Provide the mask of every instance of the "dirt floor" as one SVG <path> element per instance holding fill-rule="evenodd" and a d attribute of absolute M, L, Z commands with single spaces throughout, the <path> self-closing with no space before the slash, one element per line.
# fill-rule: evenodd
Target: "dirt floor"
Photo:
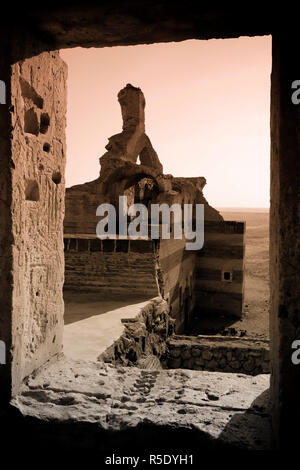
<path fill-rule="evenodd" d="M 220 318 L 203 318 L 193 322 L 188 332 L 190 334 L 235 334 L 242 336 L 253 337 L 263 339 L 269 339 L 269 268 L 268 264 L 269 260 L 269 212 L 260 210 L 251 209 L 247 210 L 222 210 L 220 211 L 225 220 L 246 221 L 245 289 L 244 315 L 242 319 L 238 321 L 234 319 Z"/>

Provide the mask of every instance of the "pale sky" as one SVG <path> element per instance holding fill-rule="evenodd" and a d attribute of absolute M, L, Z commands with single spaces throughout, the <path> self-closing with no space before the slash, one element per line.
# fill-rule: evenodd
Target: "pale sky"
<path fill-rule="evenodd" d="M 216 207 L 269 207 L 270 104 L 271 36 L 260 37 L 205 41 L 195 40 L 173 43 L 121 47 L 61 50 L 61 55 L 68 65 L 67 156 L 66 180 L 67 186 L 86 182 L 97 178 L 100 170 L 99 158 L 104 152 L 109 137 L 122 131 L 122 122 L 120 108 L 117 98 L 118 91 L 129 83 L 142 89 L 146 100 L 146 131 L 164 167 L 164 173 L 170 173 L 176 176 L 204 176 L 208 181 L 203 193 L 210 204 Z"/>

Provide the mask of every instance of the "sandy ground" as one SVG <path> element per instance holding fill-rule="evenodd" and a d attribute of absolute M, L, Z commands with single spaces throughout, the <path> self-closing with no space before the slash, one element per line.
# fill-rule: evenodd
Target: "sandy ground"
<path fill-rule="evenodd" d="M 130 318 L 134 318 L 138 313 L 149 301 L 148 299 L 115 299 L 111 300 L 99 298 L 98 294 L 88 294 L 64 292 L 65 307 L 64 348 L 65 357 L 77 360 L 96 360 L 99 355 L 116 340 L 120 337 L 124 330 L 121 319 Z"/>
<path fill-rule="evenodd" d="M 200 318 L 192 324 L 189 330 L 189 334 L 219 334 L 225 327 L 225 331 L 231 328 L 235 329 L 237 334 L 262 339 L 269 339 L 269 245 L 269 213 L 265 211 L 250 210 L 222 210 L 220 211 L 225 220 L 233 220 L 246 222 L 246 242 L 245 265 L 244 310 L 242 319 L 238 321 L 226 318 Z"/>

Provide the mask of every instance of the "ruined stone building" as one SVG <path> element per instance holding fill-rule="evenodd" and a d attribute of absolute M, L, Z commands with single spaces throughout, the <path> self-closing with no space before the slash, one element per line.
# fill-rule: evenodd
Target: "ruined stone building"
<path fill-rule="evenodd" d="M 101 170 L 98 178 L 91 182 L 68 188 L 66 192 L 66 207 L 64 225 L 65 254 L 66 266 L 65 289 L 99 293 L 99 295 L 138 295 L 146 292 L 154 296 L 160 295 L 170 304 L 172 315 L 176 321 L 176 332 L 182 332 L 194 309 L 217 312 L 238 317 L 242 315 L 243 295 L 244 223 L 224 222 L 220 214 L 208 204 L 203 195 L 203 188 L 206 182 L 204 177 L 192 178 L 175 177 L 163 173 L 163 167 L 145 131 L 145 99 L 141 90 L 128 84 L 118 95 L 123 121 L 123 131 L 111 137 L 106 147 L 107 151 L 100 159 Z M 124 194 L 128 196 L 128 203 L 140 202 L 148 206 L 152 203 L 171 205 L 177 203 L 183 207 L 184 203 L 204 205 L 205 223 L 205 249 L 198 251 L 186 251 L 185 240 L 174 239 L 174 233 L 170 235 L 170 239 L 151 240 L 150 233 L 148 240 L 100 240 L 96 238 L 96 226 L 99 219 L 96 215 L 97 206 L 102 203 L 110 203 L 118 208 L 119 196 Z M 117 261 L 119 270 L 111 272 L 110 266 Z M 139 156 L 140 164 L 136 163 Z"/>
<path fill-rule="evenodd" d="M 99 300 L 121 298 L 130 306 L 134 299 L 162 299 L 166 302 L 146 305 L 134 319 L 121 318 L 126 331 L 105 350 L 97 352 L 100 359 L 116 365 L 135 366 L 160 369 L 164 367 L 242 373 L 254 375 L 269 372 L 269 357 L 268 346 L 258 341 L 249 340 L 241 342 L 199 335 L 189 338 L 183 336 L 195 314 L 231 319 L 241 317 L 243 309 L 244 277 L 244 222 L 225 222 L 220 214 L 208 204 L 203 195 L 205 177 L 183 178 L 164 175 L 162 165 L 145 132 L 145 99 L 141 90 L 128 84 L 118 95 L 123 117 L 123 132 L 108 139 L 107 151 L 100 159 L 101 169 L 99 178 L 94 181 L 68 188 L 66 192 L 65 233 L 65 293 L 97 294 Z M 146 239 L 134 239 L 129 236 L 121 237 L 117 229 L 113 239 L 99 239 L 96 233 L 98 203 L 110 203 L 118 207 L 120 195 L 127 195 L 127 204 L 141 203 L 150 208 L 151 204 L 178 204 L 181 210 L 186 202 L 191 204 L 195 214 L 196 204 L 203 204 L 205 221 L 204 228 L 205 241 L 202 249 L 186 250 L 186 237 L 176 238 L 174 215 L 171 224 L 169 238 L 165 239 L 161 220 L 159 239 L 153 239 L 151 230 L 153 222 L 148 211 L 149 220 Z"/>
<path fill-rule="evenodd" d="M 105 0 L 101 2 L 52 2 L 48 4 L 9 4 L 6 16 L 2 14 L 0 68 L 1 91 L 0 118 L 0 214 L 0 342 L 6 358 L 0 362 L 0 418 L 5 434 L 1 442 L 4 448 L 13 441 L 17 451 L 22 445 L 53 448 L 57 446 L 92 447 L 103 450 L 140 448 L 149 441 L 161 451 L 167 434 L 177 449 L 227 448 L 270 448 L 271 444 L 283 448 L 296 448 L 298 441 L 300 366 L 291 361 L 292 345 L 300 336 L 299 275 L 299 164 L 300 108 L 291 101 L 292 84 L 300 75 L 299 61 L 295 60 L 299 38 L 298 16 L 284 6 L 264 13 L 251 5 L 245 14 L 245 6 L 208 7 L 192 0 L 188 2 L 134 1 Z M 267 375 L 228 374 L 201 370 L 153 370 L 109 364 L 68 361 L 62 358 L 64 311 L 63 290 L 66 257 L 66 289 L 75 287 L 84 290 L 92 286 L 100 292 L 110 287 L 112 293 L 134 286 L 135 292 L 141 288 L 131 262 L 140 267 L 149 295 L 157 297 L 143 314 L 144 321 L 173 318 L 178 333 L 182 331 L 194 307 L 241 313 L 243 280 L 243 225 L 221 221 L 218 213 L 205 202 L 202 190 L 205 182 L 203 178 L 178 178 L 163 174 L 162 167 L 144 128 L 144 100 L 141 91 L 128 85 L 119 94 L 124 130 L 110 139 L 106 153 L 101 159 L 101 175 L 95 181 L 68 189 L 65 206 L 65 171 L 66 151 L 65 132 L 67 67 L 58 55 L 61 48 L 122 46 L 194 39 L 229 38 L 272 34 L 271 119 L 270 297 L 271 304 L 270 327 L 271 354 L 270 409 L 265 404 L 269 380 Z M 185 251 L 182 240 L 100 240 L 95 237 L 96 207 L 108 197 L 110 201 L 125 193 L 140 200 L 164 202 L 203 202 L 205 206 L 206 244 L 198 253 Z M 126 266 L 126 283 L 102 270 L 117 258 L 120 266 Z M 189 355 L 197 358 L 199 344 L 194 344 Z M 84 262 L 86 266 L 85 277 L 78 267 Z"/>

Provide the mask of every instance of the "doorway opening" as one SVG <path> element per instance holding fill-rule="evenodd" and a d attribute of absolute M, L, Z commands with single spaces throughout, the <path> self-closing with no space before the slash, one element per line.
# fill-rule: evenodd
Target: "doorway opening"
<path fill-rule="evenodd" d="M 79 132 L 71 131 L 72 121 L 75 129 L 80 121 L 77 110 L 89 102 L 85 90 L 81 87 L 78 97 L 78 79 L 72 77 L 72 69 L 76 71 L 82 54 L 82 61 L 88 63 L 88 52 L 79 49 L 61 52 L 64 59 L 67 60 L 71 74 L 71 94 L 77 93 L 77 104 L 71 101 L 71 123 L 69 136 L 69 181 L 80 183 L 67 189 L 66 221 L 65 219 L 66 283 L 65 282 L 66 326 L 65 326 L 65 339 L 69 330 L 69 345 L 74 337 L 74 331 L 78 331 L 78 344 L 84 336 L 85 303 L 94 296 L 92 313 L 86 315 L 91 320 L 113 318 L 109 312 L 117 310 L 121 316 L 124 315 L 127 307 L 134 317 L 137 313 L 133 305 L 140 306 L 139 295 L 143 295 L 151 285 L 148 299 L 161 295 L 169 302 L 171 314 L 176 323 L 175 332 L 187 335 L 222 335 L 268 340 L 268 262 L 267 212 L 237 211 L 228 205 L 239 198 L 244 205 L 246 200 L 250 206 L 252 200 L 249 188 L 251 176 L 246 174 L 249 172 L 249 144 L 245 144 L 245 128 L 250 129 L 246 137 L 249 141 L 254 137 L 252 151 L 258 153 L 257 161 L 261 161 L 262 153 L 268 162 L 269 103 L 266 98 L 260 109 L 257 103 L 261 102 L 261 95 L 269 96 L 269 82 L 266 79 L 270 72 L 270 38 L 242 38 L 239 40 L 212 41 L 214 54 L 217 54 L 218 44 L 228 42 L 233 46 L 233 56 L 236 62 L 242 49 L 241 44 L 244 40 L 249 52 L 253 41 L 252 56 L 247 70 L 247 63 L 239 64 L 241 84 L 236 93 L 239 98 L 245 87 L 242 103 L 246 95 L 248 100 L 242 105 L 246 127 L 241 126 L 237 111 L 242 112 L 234 107 L 230 108 L 231 96 L 224 98 L 224 93 L 216 98 L 211 95 L 207 98 L 205 112 L 195 111 L 203 106 L 204 95 L 209 92 L 209 79 L 213 84 L 215 76 L 198 77 L 197 85 L 193 78 L 191 90 L 182 89 L 183 78 L 188 82 L 186 72 L 177 83 L 172 72 L 163 81 L 169 80 L 172 90 L 152 85 L 146 69 L 143 76 L 134 65 L 134 50 L 136 50 L 136 59 L 145 54 L 151 69 L 151 47 L 157 60 L 158 54 L 166 58 L 164 48 L 171 48 L 173 59 L 179 53 L 180 56 L 189 43 L 191 47 L 188 53 L 191 62 L 196 61 L 193 48 L 198 41 L 186 41 L 175 45 L 134 46 L 136 47 L 93 50 L 91 54 L 95 62 L 97 52 L 104 54 L 97 59 L 100 64 L 104 58 L 109 67 L 114 63 L 118 49 L 121 49 L 124 63 L 124 51 L 128 51 L 129 66 L 124 68 L 124 76 L 118 76 L 118 83 L 122 86 L 129 80 L 149 91 L 145 101 L 150 102 L 150 122 L 147 120 L 147 128 L 158 144 L 155 145 L 156 150 L 161 150 L 167 162 L 167 170 L 188 176 L 179 175 L 172 179 L 172 190 L 181 194 L 180 202 L 197 202 L 190 194 L 182 193 L 182 184 L 192 183 L 197 187 L 200 183 L 191 180 L 200 179 L 198 158 L 185 158 L 186 153 L 203 155 L 203 174 L 206 177 L 206 172 L 209 174 L 208 183 L 209 203 L 216 201 L 217 212 L 212 206 L 205 206 L 209 221 L 246 221 L 246 268 L 237 267 L 236 251 L 243 253 L 238 255 L 240 263 L 244 256 L 243 247 L 234 245 L 234 241 L 225 247 L 227 253 L 233 248 L 232 263 L 219 263 L 217 269 L 213 265 L 215 258 L 228 256 L 220 248 L 219 253 L 210 253 L 210 264 L 198 279 L 195 260 L 182 270 L 186 264 L 181 253 L 175 271 L 170 257 L 162 272 L 166 273 L 170 285 L 157 286 L 158 271 L 155 265 L 155 256 L 157 256 L 153 247 L 147 249 L 147 262 L 151 262 L 151 274 L 144 279 L 139 271 L 140 262 L 136 262 L 134 253 L 141 255 L 138 241 L 133 243 L 130 240 L 112 240 L 100 241 L 95 236 L 96 227 L 95 208 L 104 201 L 98 197 L 101 192 L 101 182 L 99 178 L 87 183 L 84 174 L 95 174 L 95 167 L 99 164 L 92 151 L 91 141 L 95 142 L 99 153 L 105 144 L 91 128 L 97 120 L 91 118 L 89 126 L 83 126 L 81 120 L 81 132 L 85 147 L 91 148 L 91 156 L 86 158 L 92 163 L 83 167 L 78 159 L 76 167 L 81 174 L 71 174 L 73 156 L 70 154 L 75 147 L 75 143 L 83 145 L 78 141 Z M 146 175 L 136 181 L 131 177 L 122 179 L 122 194 L 126 194 L 131 201 L 151 204 L 162 190 Z M 115 256 L 121 290 L 123 285 L 126 297 L 136 296 L 137 303 L 131 304 L 127 300 L 115 309 L 108 303 L 106 307 L 104 298 L 108 296 L 108 302 L 111 302 L 111 295 L 116 303 L 116 291 L 111 289 L 111 278 L 114 268 L 108 268 L 108 252 L 113 260 Z M 114 103 L 103 105 L 98 129 L 102 123 L 104 133 L 109 122 L 111 131 L 106 136 L 117 130 Z M 226 85 L 223 92 L 234 95 L 233 70 L 224 69 Z M 215 133 L 220 133 L 224 148 L 217 147 L 210 127 L 205 125 L 205 119 L 214 123 Z M 265 201 L 268 193 L 268 173 L 265 165 L 262 172 L 264 175 L 260 183 L 265 182 L 265 189 L 260 192 L 261 204 Z M 263 68 L 262 76 L 249 89 L 245 78 L 251 69 L 253 74 L 259 75 L 260 68 Z M 97 95 L 100 85 L 92 85 L 96 102 L 83 114 L 92 115 L 94 106 L 98 116 Z M 206 298 L 212 303 L 217 291 L 217 301 L 207 310 L 202 304 L 197 306 L 197 299 Z M 217 112 L 220 114 L 220 96 L 222 96 L 227 121 L 216 119 Z M 115 191 L 114 197 L 119 195 L 118 184 L 121 182 L 110 179 L 106 187 Z M 230 296 L 238 307 L 227 308 L 226 316 L 222 313 L 222 307 Z M 180 103 L 183 107 L 185 98 L 189 105 L 170 121 Z M 154 112 L 163 109 L 167 119 L 158 125 L 159 115 Z M 260 259 L 261 270 L 253 274 L 254 267 L 259 270 L 253 255 Z M 258 52 L 260 40 L 264 40 L 264 56 Z M 170 111 L 168 108 L 171 96 L 178 102 Z M 192 91 L 198 100 L 197 106 L 191 106 Z M 264 122 L 264 131 L 257 136 L 256 123 L 261 129 L 261 123 Z M 129 263 L 135 276 L 130 283 Z M 251 100 L 256 99 L 256 104 L 245 111 Z M 105 331 L 105 327 L 90 327 L 94 331 Z M 118 316 L 119 328 L 116 329 L 118 336 L 123 327 Z M 244 173 L 240 163 L 243 160 L 242 147 L 244 145 Z M 95 263 L 90 277 L 89 262 Z M 241 304 L 240 315 L 237 321 L 235 314 Z M 207 61 L 210 55 L 206 49 L 204 59 Z M 99 91 L 99 96 L 108 95 L 108 92 Z M 181 145 L 174 158 L 175 148 Z M 208 163 L 214 156 L 215 164 Z M 120 258 L 126 259 L 126 268 Z M 137 293 L 137 286 L 141 286 L 141 292 Z M 226 61 L 221 60 L 220 70 Z M 253 206 L 258 202 L 253 196 Z M 209 134 L 204 146 L 205 134 Z M 201 195 L 205 181 L 201 183 Z M 169 67 L 174 66 L 169 58 Z M 241 184 L 235 183 L 238 176 Z M 207 159 L 204 150 L 210 154 Z M 81 347 L 77 354 L 83 354 Z M 182 116 L 188 116 L 189 119 L 182 119 Z M 227 123 L 230 114 L 231 124 Z M 259 144 L 266 138 L 263 146 Z M 231 129 L 232 137 L 227 134 Z M 215 64 L 212 72 L 216 73 Z M 240 45 L 235 49 L 234 43 Z"/>

